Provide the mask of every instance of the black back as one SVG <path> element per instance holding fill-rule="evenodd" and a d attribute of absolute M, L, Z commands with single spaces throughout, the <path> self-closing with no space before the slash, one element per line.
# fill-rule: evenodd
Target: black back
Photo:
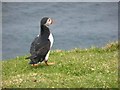
<path fill-rule="evenodd" d="M 41 25 L 41 34 L 37 37 L 35 38 L 31 45 L 30 49 L 30 53 L 31 55 L 29 59 L 31 59 L 31 60 L 30 64 L 34 64 L 40 62 L 42 62 L 45 58 L 46 55 L 50 49 L 50 42 L 48 38 L 49 38 L 50 33 L 49 28 L 44 25 Z"/>

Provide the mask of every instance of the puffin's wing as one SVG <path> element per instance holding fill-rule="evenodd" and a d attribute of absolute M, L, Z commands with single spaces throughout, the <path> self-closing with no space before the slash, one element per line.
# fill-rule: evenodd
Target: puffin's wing
<path fill-rule="evenodd" d="M 41 44 L 36 47 L 37 51 L 36 52 L 37 55 L 46 55 L 50 49 L 50 41 L 48 39 L 47 41 Z"/>
<path fill-rule="evenodd" d="M 41 38 L 40 37 L 36 37 L 32 43 L 31 46 L 30 51 L 31 55 L 46 55 L 50 49 L 50 40 L 49 39 L 45 40 L 41 40 Z"/>
<path fill-rule="evenodd" d="M 36 48 L 38 41 L 39 37 L 36 37 L 32 43 L 31 42 L 30 53 L 33 54 L 36 52 Z"/>
<path fill-rule="evenodd" d="M 26 59 L 35 59 L 36 60 L 37 57 L 39 59 L 45 57 L 50 49 L 50 40 L 48 39 L 47 41 L 42 42 L 43 43 L 38 45 L 36 43 L 35 45 L 37 45 L 37 46 L 35 46 L 35 49 L 37 49 L 33 54 L 31 54 L 32 55 L 26 58 Z M 31 49 L 32 50 L 32 49 Z M 32 52 L 32 51 L 31 51 Z"/>

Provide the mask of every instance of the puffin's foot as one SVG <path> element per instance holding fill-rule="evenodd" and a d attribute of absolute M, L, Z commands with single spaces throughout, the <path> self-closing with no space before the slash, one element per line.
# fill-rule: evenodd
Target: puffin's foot
<path fill-rule="evenodd" d="M 31 66 L 36 67 L 40 64 L 31 64 Z"/>
<path fill-rule="evenodd" d="M 45 63 L 47 66 L 52 65 L 56 64 L 54 63 L 47 63 L 47 61 L 45 61 Z"/>
<path fill-rule="evenodd" d="M 54 65 L 56 63 L 52 62 L 47 64 L 51 65 Z"/>

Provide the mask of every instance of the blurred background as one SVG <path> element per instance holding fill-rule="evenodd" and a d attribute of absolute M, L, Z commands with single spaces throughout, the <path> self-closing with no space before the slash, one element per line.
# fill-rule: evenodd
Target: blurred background
<path fill-rule="evenodd" d="M 2 60 L 7 59 L 14 58 L 18 56 L 24 55 L 29 53 L 29 51 L 31 43 L 34 39 L 39 33 L 39 22 L 42 18 L 42 17 L 46 16 L 50 17 L 54 19 L 54 24 L 50 26 L 50 29 L 54 36 L 55 41 L 52 49 L 54 50 L 55 49 L 70 50 L 74 48 L 90 48 L 91 46 L 100 47 L 104 46 L 107 43 L 118 40 L 118 3 L 116 2 L 3 2 L 2 5 L 2 56 Z"/>

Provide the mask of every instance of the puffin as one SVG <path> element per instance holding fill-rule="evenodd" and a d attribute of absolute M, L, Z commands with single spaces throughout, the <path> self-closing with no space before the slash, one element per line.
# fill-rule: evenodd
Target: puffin
<path fill-rule="evenodd" d="M 28 63 L 32 65 L 30 66 L 38 66 L 38 64 L 44 61 L 47 66 L 50 64 L 55 64 L 53 63 L 49 63 L 48 65 L 48 60 L 51 48 L 52 48 L 54 40 L 53 38 L 53 34 L 51 32 L 49 28 L 50 25 L 53 24 L 53 19 L 52 19 L 48 17 L 43 17 L 41 20 L 40 25 L 40 29 L 41 29 L 39 33 L 36 38 L 35 38 L 31 44 L 30 51 L 30 56 L 25 58 L 25 59 L 29 59 L 31 61 Z"/>

